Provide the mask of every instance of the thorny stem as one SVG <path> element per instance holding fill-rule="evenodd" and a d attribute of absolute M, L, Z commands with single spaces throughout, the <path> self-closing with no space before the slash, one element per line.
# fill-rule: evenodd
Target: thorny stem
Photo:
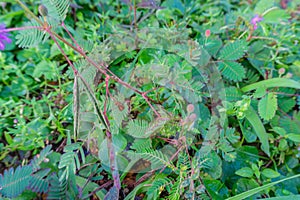
<path fill-rule="evenodd" d="M 157 116 L 160 118 L 161 118 L 161 116 L 155 109 L 152 105 L 149 100 L 149 97 L 144 93 L 142 93 L 142 96 L 145 100 L 156 115 Z"/>
<path fill-rule="evenodd" d="M 86 58 L 88 62 L 98 69 L 103 75 L 108 76 L 112 79 L 126 87 L 141 95 L 145 100 L 157 116 L 157 117 L 161 117 L 160 116 L 153 106 L 151 104 L 149 101 L 149 97 L 145 95 L 142 95 L 145 93 L 141 91 L 134 87 L 133 87 L 129 84 L 118 77 L 111 71 L 109 70 L 107 65 L 106 63 L 102 63 L 102 68 L 103 66 L 105 70 L 104 70 L 98 66 L 98 64 L 89 57 L 86 54 L 80 47 L 78 48 L 69 43 L 64 39 L 58 35 L 55 35 L 56 37 L 79 53 L 85 58 Z M 110 75 L 108 75 L 107 71 L 108 73 L 109 71 Z"/>
<path fill-rule="evenodd" d="M 110 167 L 112 174 L 114 182 L 114 184 L 118 190 L 121 188 L 120 178 L 119 173 L 117 167 L 116 156 L 114 148 L 112 144 L 112 135 L 108 129 L 106 130 L 107 140 L 107 147 L 109 151 Z M 110 76 L 108 75 L 107 74 L 105 79 L 106 91 L 106 96 L 104 104 L 104 117 L 109 127 L 110 125 L 107 115 L 107 106 L 109 91 L 109 82 Z"/>
<path fill-rule="evenodd" d="M 114 184 L 118 190 L 121 188 L 120 180 L 119 178 L 119 174 L 116 163 L 115 153 L 114 149 L 112 145 L 112 137 L 110 132 L 107 128 L 106 132 L 107 138 L 107 146 L 109 151 L 110 165 L 114 182 Z M 49 26 L 46 30 L 54 41 L 64 56 L 71 67 L 75 75 L 79 76 L 82 79 L 80 80 L 84 80 L 84 78 L 79 74 L 77 70 L 69 59 L 60 45 L 56 39 L 53 35 L 50 29 L 50 27 Z M 104 115 L 106 123 L 109 127 L 109 122 L 106 113 L 106 106 L 104 109 Z M 107 90 L 108 88 L 108 83 L 107 85 Z"/>
<path fill-rule="evenodd" d="M 67 61 L 70 66 L 71 66 L 75 76 L 78 75 L 78 71 L 77 70 L 73 64 L 69 59 L 68 57 L 58 42 L 54 36 L 50 29 L 50 27 L 48 27 L 45 31 L 50 34 L 50 36 L 55 43 L 58 47 L 61 52 Z"/>
<path fill-rule="evenodd" d="M 82 49 L 74 46 L 67 41 L 56 33 L 54 32 L 52 32 L 53 36 L 54 36 L 78 53 L 84 57 L 87 61 L 99 70 L 102 74 L 107 75 L 107 71 L 110 73 L 111 80 L 112 79 L 126 87 L 141 95 L 143 94 L 143 92 L 138 90 L 138 89 L 133 87 L 129 84 L 126 82 L 125 82 L 118 77 L 112 72 L 109 70 L 107 64 L 103 63 L 102 64 L 102 68 L 103 66 L 106 70 L 104 70 L 98 66 L 98 64 L 94 62 L 91 58 L 88 57 Z M 42 26 L 44 26 L 44 23 L 37 17 L 27 8 L 25 4 L 23 4 L 20 0 L 16 0 L 17 3 L 31 16 Z M 149 102 L 149 97 L 145 96 L 143 96 L 143 97 L 152 109 L 154 109 L 152 105 Z M 157 117 L 160 117 L 160 115 L 157 115 Z M 44 28 L 40 28 L 38 29 L 42 29 Z M 157 113 L 156 110 L 155 113 Z"/>
<path fill-rule="evenodd" d="M 17 31 L 29 29 L 36 29 L 43 30 L 43 28 L 39 26 L 26 26 L 24 27 L 9 28 L 6 28 L 2 30 L 0 30 L 0 33 L 5 32 Z"/>
<path fill-rule="evenodd" d="M 86 54 L 83 50 L 78 44 L 67 29 L 64 23 L 62 21 L 62 27 L 66 30 L 68 34 L 75 43 L 76 47 L 71 44 L 64 39 L 56 33 L 51 31 L 51 27 L 44 23 L 29 10 L 26 5 L 19 0 L 15 0 L 24 10 L 27 13 L 39 23 L 43 27 L 30 27 L 14 28 L 6 29 L 6 32 L 10 31 L 21 30 L 32 28 L 37 29 L 44 30 L 49 33 L 52 39 L 58 47 L 61 52 L 66 59 L 69 65 L 71 66 L 75 76 L 77 76 L 83 81 L 85 81 L 83 77 L 78 72 L 78 71 L 68 57 L 60 45 L 57 40 L 58 39 L 71 48 L 75 51 L 82 55 L 87 61 L 99 70 L 102 74 L 106 76 L 106 98 L 108 98 L 108 82 L 110 78 L 130 89 L 141 95 L 149 105 L 156 115 L 160 118 L 160 115 L 151 104 L 149 101 L 149 97 L 147 96 L 147 92 L 142 92 L 122 80 L 109 70 L 106 63 L 101 63 L 105 70 L 99 67 L 98 64 L 89 57 Z M 118 170 L 117 168 L 114 147 L 113 149 L 112 142 L 112 136 L 108 128 L 106 131 L 108 141 L 107 142 L 108 150 L 109 148 L 110 166 L 111 170 L 114 181 L 114 185 L 115 185 L 117 189 L 120 189 L 121 187 Z M 106 111 L 106 104 L 105 102 L 104 115 L 105 119 L 104 119 L 109 127 L 109 122 Z M 136 6 L 135 8 L 135 27 L 136 25 Z M 107 73 L 109 71 L 110 75 Z"/>
<path fill-rule="evenodd" d="M 65 30 L 68 34 L 72 41 L 73 41 L 77 48 L 82 50 L 82 48 L 80 46 L 69 31 L 65 25 L 63 21 L 61 24 L 61 25 Z"/>
<path fill-rule="evenodd" d="M 90 192 L 91 193 L 87 196 L 87 200 L 90 196 L 91 197 L 95 194 L 102 189 L 107 187 L 113 183 L 113 181 L 109 181 L 107 182 L 96 189 Z"/>
<path fill-rule="evenodd" d="M 150 170 L 152 171 L 148 172 L 142 176 L 142 177 L 138 179 L 136 183 L 134 183 L 134 185 L 135 187 L 150 177 L 154 174 L 156 170 Z"/>

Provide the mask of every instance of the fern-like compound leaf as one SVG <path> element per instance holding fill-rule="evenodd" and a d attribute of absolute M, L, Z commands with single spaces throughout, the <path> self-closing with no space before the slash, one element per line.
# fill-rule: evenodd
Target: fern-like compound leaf
<path fill-rule="evenodd" d="M 187 154 L 185 153 L 187 152 L 181 152 L 178 157 L 177 166 L 178 168 L 182 168 L 189 169 L 191 168 L 189 158 Z"/>
<path fill-rule="evenodd" d="M 132 120 L 128 123 L 127 130 L 128 128 L 128 132 L 127 133 L 132 136 L 138 138 L 145 138 L 146 136 L 146 132 L 149 126 L 149 123 L 147 121 L 143 120 Z"/>
<path fill-rule="evenodd" d="M 18 30 L 18 34 L 16 37 L 16 43 L 19 47 L 24 48 L 28 48 L 37 46 L 39 44 L 44 43 L 49 36 L 50 35 L 38 28 L 34 28 L 30 29 L 27 29 L 19 31 Z M 31 21 L 26 23 L 25 26 L 29 26 L 38 27 L 41 25 L 39 23 L 33 20 Z"/>
<path fill-rule="evenodd" d="M 138 152 L 144 152 L 144 149 L 150 148 L 152 147 L 152 143 L 150 139 L 148 138 L 144 139 L 135 139 L 130 148 L 136 150 Z"/>
<path fill-rule="evenodd" d="M 239 59 L 243 57 L 248 48 L 246 41 L 241 40 L 237 40 L 237 41 L 228 44 L 223 47 L 220 52 L 219 59 L 224 60 L 229 60 L 233 61 Z"/>
<path fill-rule="evenodd" d="M 168 157 L 160 151 L 159 150 L 155 150 L 148 148 L 143 151 L 144 152 L 137 153 L 132 151 L 128 151 L 127 154 L 128 157 L 133 158 L 141 158 L 150 162 L 151 162 L 151 167 L 152 169 L 156 169 L 160 168 L 164 166 L 169 166 L 170 168 L 174 168 L 174 166 L 170 162 Z"/>
<path fill-rule="evenodd" d="M 172 180 L 170 178 L 166 177 L 162 177 L 158 176 L 152 183 L 150 187 L 147 192 L 147 195 L 153 199 L 157 199 L 162 191 L 166 190 L 166 191 L 170 192 L 170 190 L 173 185 Z"/>
<path fill-rule="evenodd" d="M 52 153 L 51 149 L 52 145 L 49 145 L 47 146 L 41 151 L 39 155 L 34 157 L 34 159 L 30 162 L 32 163 L 30 163 L 34 172 L 40 169 L 40 164 L 45 161 L 46 157 L 51 153 Z"/>
<path fill-rule="evenodd" d="M 48 15 L 47 16 L 51 18 L 56 20 L 63 21 L 65 18 L 68 11 L 69 5 L 70 5 L 70 1 L 68 0 L 41 0 L 42 4 L 46 7 L 48 11 Z"/>
<path fill-rule="evenodd" d="M 63 169 L 64 171 L 64 175 L 60 177 L 60 181 L 65 178 L 68 179 L 69 175 L 69 173 L 74 174 L 75 174 L 76 170 L 76 166 L 75 159 L 76 155 L 75 152 L 65 152 L 61 157 L 60 162 L 58 166 L 59 169 Z"/>
<path fill-rule="evenodd" d="M 120 126 L 122 122 L 126 117 L 128 115 L 128 111 L 129 109 L 127 104 L 123 95 L 120 94 L 116 96 L 115 97 L 110 103 L 111 110 L 112 112 L 112 116 L 115 122 L 117 127 L 121 127 Z"/>
<path fill-rule="evenodd" d="M 180 186 L 180 178 L 178 178 L 175 183 L 174 183 L 170 192 L 170 196 L 169 194 L 168 199 L 173 200 L 179 200 L 181 195 Z"/>
<path fill-rule="evenodd" d="M 32 167 L 28 165 L 22 167 L 20 166 L 14 170 L 13 168 L 4 171 L 4 175 L 0 174 L 0 193 L 1 195 L 9 198 L 13 198 L 18 196 L 19 195 L 26 189 L 30 182 L 32 178 L 31 176 L 32 172 Z"/>
<path fill-rule="evenodd" d="M 284 112 L 288 112 L 292 110 L 295 106 L 296 104 L 296 100 L 292 98 L 282 98 L 278 99 L 278 107 Z"/>
<path fill-rule="evenodd" d="M 245 71 L 244 67 L 240 64 L 236 62 L 232 61 L 224 61 L 219 64 L 219 70 L 221 71 L 222 75 L 226 77 L 228 79 L 236 82 L 241 81 L 244 77 L 245 79 Z"/>
<path fill-rule="evenodd" d="M 42 193 L 46 193 L 48 191 L 49 185 L 49 180 L 46 178 L 45 178 L 49 173 L 51 169 L 43 169 L 32 175 L 32 178 L 30 183 L 29 188 L 30 189 L 35 192 Z"/>
<path fill-rule="evenodd" d="M 265 120 L 269 120 L 273 118 L 278 107 L 277 99 L 277 95 L 273 93 L 269 93 L 266 95 L 259 101 L 258 106 L 258 111 L 261 118 Z"/>
<path fill-rule="evenodd" d="M 225 90 L 226 96 L 226 100 L 231 102 L 235 102 L 239 100 L 241 100 L 242 96 L 242 92 L 239 90 L 238 89 L 238 88 L 231 86 L 233 87 L 226 87 Z"/>
<path fill-rule="evenodd" d="M 57 176 L 53 174 L 50 178 L 49 180 L 50 184 L 49 190 L 47 194 L 47 200 L 60 200 L 67 199 L 66 197 L 67 181 L 65 180 L 60 181 L 58 177 Z"/>

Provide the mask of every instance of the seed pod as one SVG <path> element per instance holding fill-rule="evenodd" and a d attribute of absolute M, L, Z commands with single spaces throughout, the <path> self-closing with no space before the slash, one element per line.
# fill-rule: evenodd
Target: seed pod
<path fill-rule="evenodd" d="M 48 14 L 48 10 L 45 6 L 41 4 L 41 6 L 40 4 L 38 8 L 40 15 L 42 15 L 44 17 L 46 17 Z"/>

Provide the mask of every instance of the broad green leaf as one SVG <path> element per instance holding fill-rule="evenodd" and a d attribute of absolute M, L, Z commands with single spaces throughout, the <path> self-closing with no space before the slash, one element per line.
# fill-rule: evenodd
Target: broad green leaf
<path fill-rule="evenodd" d="M 279 142 L 278 146 L 278 150 L 280 151 L 284 151 L 288 149 L 288 144 L 286 140 L 285 139 L 281 139 Z"/>
<path fill-rule="evenodd" d="M 253 95 L 254 98 L 259 98 L 263 97 L 266 93 L 267 92 L 265 88 L 261 87 L 263 88 L 257 88 L 254 94 Z"/>
<path fill-rule="evenodd" d="M 268 168 L 264 169 L 261 173 L 263 175 L 268 178 L 275 178 L 281 176 L 279 175 L 281 174 L 276 171 L 272 169 Z"/>
<path fill-rule="evenodd" d="M 117 152 L 120 152 L 124 150 L 127 145 L 127 141 L 125 137 L 121 134 L 120 133 L 119 134 L 115 134 L 111 135 L 113 136 L 112 138 L 113 144 L 115 148 L 116 153 Z"/>
<path fill-rule="evenodd" d="M 59 73 L 58 68 L 55 62 L 45 61 L 47 60 L 43 60 L 37 64 L 34 69 L 33 75 L 35 78 L 39 78 L 43 76 L 45 79 L 52 80 L 56 80 Z"/>
<path fill-rule="evenodd" d="M 274 24 L 282 23 L 282 21 L 287 21 L 290 17 L 290 15 L 284 10 L 278 8 L 276 9 L 275 9 L 269 12 L 265 15 L 263 16 L 265 24 L 266 23 L 276 23 Z"/>
<path fill-rule="evenodd" d="M 265 128 L 256 112 L 255 111 L 251 106 L 246 112 L 245 110 L 245 117 L 250 123 L 255 131 L 255 132 L 259 139 L 262 145 L 262 149 L 266 154 L 270 156 L 269 144 L 268 139 L 268 135 L 266 132 Z"/>
<path fill-rule="evenodd" d="M 278 107 L 277 100 L 277 95 L 273 93 L 269 93 L 266 95 L 259 101 L 258 106 L 258 111 L 261 118 L 265 120 L 269 120 L 273 118 Z"/>
<path fill-rule="evenodd" d="M 169 0 L 165 1 L 162 5 L 163 7 L 167 7 L 169 9 L 176 9 L 182 13 L 183 14 L 186 8 L 185 8 L 183 3 L 181 2 L 183 1 L 177 0 Z"/>
<path fill-rule="evenodd" d="M 5 139 L 8 144 L 12 144 L 14 142 L 12 137 L 11 136 L 8 132 L 4 132 Z"/>
<path fill-rule="evenodd" d="M 214 200 L 221 200 L 225 198 L 222 195 L 222 191 L 224 191 L 228 192 L 228 190 L 224 184 L 220 181 L 219 180 L 203 179 L 203 183 L 208 192 Z M 224 193 L 223 194 L 224 196 Z"/>
<path fill-rule="evenodd" d="M 246 92 L 260 88 L 266 88 L 266 89 L 274 87 L 287 87 L 291 88 L 300 89 L 300 83 L 297 81 L 291 79 L 283 78 L 271 78 L 273 79 L 269 79 L 265 80 L 255 83 L 249 85 L 242 88 L 242 91 L 245 92 Z"/>
<path fill-rule="evenodd" d="M 274 6 L 275 1 L 273 0 L 260 0 L 256 5 L 255 10 L 254 8 L 254 13 L 261 14 L 263 14 L 263 12 L 270 8 Z"/>
<path fill-rule="evenodd" d="M 238 179 L 234 184 L 233 187 L 233 195 L 239 194 L 249 190 L 253 189 L 260 186 L 259 185 L 255 180 L 256 179 L 243 178 Z M 253 199 L 257 199 L 259 196 L 259 194 L 257 194 L 253 196 Z"/>
<path fill-rule="evenodd" d="M 203 44 L 202 44 L 207 52 L 212 56 L 215 56 L 220 48 L 222 47 L 222 40 L 218 39 L 206 39 L 208 40 L 204 40 Z"/>
<path fill-rule="evenodd" d="M 236 60 L 244 56 L 245 52 L 247 51 L 248 47 L 246 42 L 242 40 L 238 40 L 236 41 L 228 44 L 223 47 L 220 52 L 219 59 L 226 60 L 232 60 L 230 61 Z"/>
<path fill-rule="evenodd" d="M 273 127 L 273 129 L 272 130 L 282 136 L 284 136 L 286 134 L 286 130 L 282 129 L 284 128 L 278 127 Z"/>
<path fill-rule="evenodd" d="M 243 177 L 247 177 L 249 178 L 253 176 L 253 170 L 249 167 L 244 167 L 240 169 L 235 172 L 235 174 L 236 174 Z"/>
<path fill-rule="evenodd" d="M 270 183 L 256 188 L 250 190 L 237 195 L 233 197 L 227 198 L 227 200 L 239 200 L 244 199 L 260 192 L 264 190 L 268 189 L 273 186 L 279 183 L 292 179 L 300 177 L 300 174 L 298 174 L 287 178 L 285 178 L 281 180 Z"/>
<path fill-rule="evenodd" d="M 287 138 L 293 141 L 294 142 L 300 143 L 300 134 L 290 133 L 291 134 L 287 134 Z"/>

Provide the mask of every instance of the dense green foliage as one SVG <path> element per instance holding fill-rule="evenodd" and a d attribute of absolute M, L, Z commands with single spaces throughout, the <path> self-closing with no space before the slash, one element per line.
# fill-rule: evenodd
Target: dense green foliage
<path fill-rule="evenodd" d="M 19 1 L 1 0 L 0 21 L 10 27 L 20 27 L 9 33 L 13 42 L 0 52 L 0 167 L 0 199 L 127 199 L 250 199 L 279 197 L 283 199 L 299 199 L 300 187 L 300 81 L 299 42 L 300 34 L 299 1 L 259 0 L 252 1 L 150 0 L 76 0 L 72 1 L 64 0 Z"/>

